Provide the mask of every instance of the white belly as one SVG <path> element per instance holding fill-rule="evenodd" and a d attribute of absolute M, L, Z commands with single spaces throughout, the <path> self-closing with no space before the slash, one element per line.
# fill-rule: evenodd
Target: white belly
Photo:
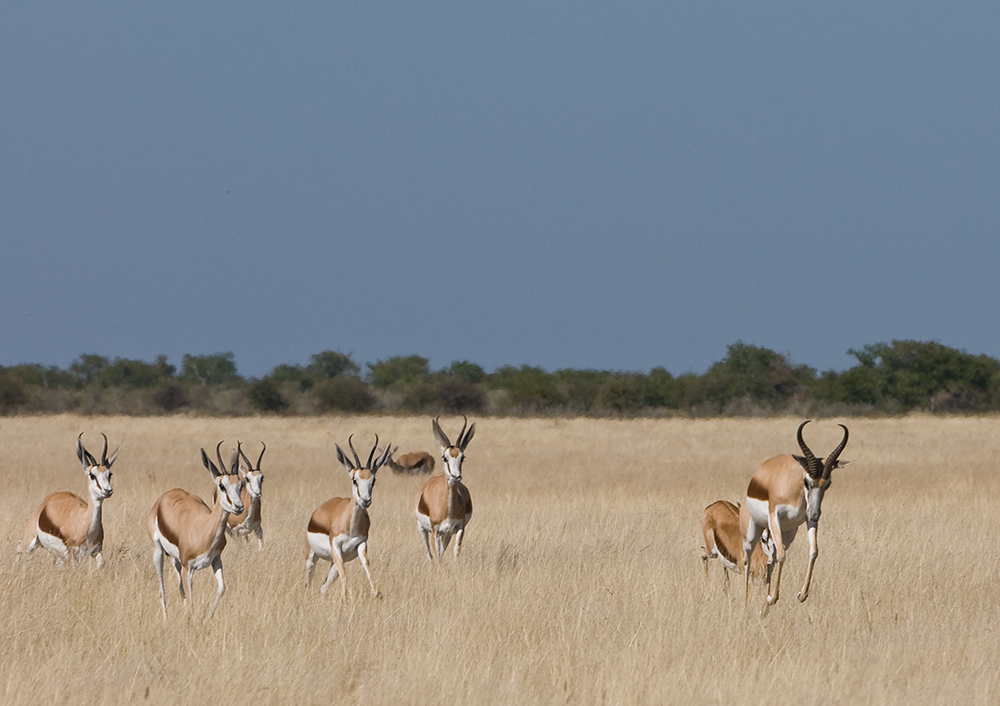
<path fill-rule="evenodd" d="M 359 546 L 367 541 L 367 536 L 353 536 L 346 534 L 341 534 L 334 537 L 331 542 L 329 535 L 318 533 L 307 532 L 307 540 L 311 549 L 318 557 L 329 561 L 333 559 L 331 550 L 335 552 L 346 562 L 356 558 Z"/>

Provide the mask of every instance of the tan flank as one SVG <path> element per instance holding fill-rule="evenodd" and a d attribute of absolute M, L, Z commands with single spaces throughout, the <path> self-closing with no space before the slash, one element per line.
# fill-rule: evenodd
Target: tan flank
<path fill-rule="evenodd" d="M 818 555 L 817 532 L 823 498 L 831 483 L 831 470 L 847 465 L 837 460 L 848 440 L 849 433 L 846 426 L 840 425 L 844 432 L 843 440 L 826 459 L 817 459 L 803 440 L 802 430 L 809 420 L 805 420 L 798 428 L 796 437 L 804 456 L 780 455 L 766 460 L 752 476 L 741 512 L 741 525 L 744 535 L 744 552 L 750 552 L 764 539 L 763 532 L 767 529 L 772 545 L 773 561 L 776 569 L 773 578 L 768 576 L 768 593 L 761 614 L 766 615 L 769 607 L 778 601 L 781 575 L 787 548 L 792 544 L 800 524 L 807 523 L 810 546 L 809 561 L 803 586 L 797 597 L 799 601 L 805 601 L 808 595 L 814 565 Z M 748 598 L 750 572 L 748 566 L 745 572 L 746 595 Z"/>
<path fill-rule="evenodd" d="M 724 568 L 725 581 L 728 586 L 730 571 L 743 572 L 745 555 L 741 530 L 739 506 L 724 500 L 719 500 L 706 507 L 703 513 L 702 528 L 704 539 L 702 557 L 707 577 L 708 571 L 708 561 L 715 558 L 719 559 Z M 767 568 L 767 559 L 763 547 L 764 543 L 757 543 L 751 556 L 750 574 L 759 577 Z"/>
<path fill-rule="evenodd" d="M 462 467 L 465 449 L 476 431 L 474 422 L 466 433 L 467 419 L 463 416 L 463 427 L 453 445 L 441 428 L 437 419 L 432 420 L 432 431 L 440 446 L 444 465 L 444 473 L 430 478 L 423 486 L 417 496 L 415 510 L 419 533 L 424 543 L 428 560 L 433 562 L 435 554 L 440 558 L 446 550 L 453 534 L 456 540 L 454 557 L 459 557 L 465 529 L 471 520 L 473 509 L 470 492 L 462 482 Z M 431 539 L 436 551 L 432 554 Z"/>
<path fill-rule="evenodd" d="M 242 537 L 246 540 L 252 532 L 258 538 L 259 550 L 263 551 L 263 537 L 261 507 L 262 487 L 264 476 L 260 468 L 261 461 L 267 446 L 262 443 L 262 450 L 255 467 L 241 450 L 240 455 L 247 468 L 240 467 L 240 474 L 243 481 L 243 489 L 241 493 L 241 500 L 244 508 L 242 512 L 230 514 L 228 520 L 227 532 L 232 536 Z"/>
<path fill-rule="evenodd" d="M 72 493 L 64 491 L 48 495 L 32 514 L 25 531 L 24 537 L 18 547 L 18 555 L 32 552 L 36 547 L 41 546 L 72 563 L 87 556 L 94 556 L 98 567 L 103 566 L 103 549 L 104 531 L 102 519 L 102 503 L 113 494 L 111 468 L 117 458 L 118 450 L 107 459 L 108 441 L 104 434 L 104 447 L 100 463 L 82 445 L 82 432 L 77 438 L 76 451 L 88 480 L 89 502 Z"/>
<path fill-rule="evenodd" d="M 206 615 L 206 620 L 211 618 L 225 589 L 221 556 L 226 544 L 226 529 L 229 515 L 243 511 L 241 496 L 243 483 L 238 472 L 240 447 L 234 452 L 228 471 L 222 459 L 220 450 L 223 442 L 217 445 L 218 468 L 201 449 L 202 462 L 210 472 L 216 485 L 211 508 L 203 500 L 179 488 L 167 491 L 155 502 L 147 517 L 147 530 L 154 547 L 153 561 L 158 580 L 163 615 L 166 620 L 166 602 L 162 572 L 164 554 L 170 557 L 177 573 L 180 591 L 186 611 L 190 611 L 193 604 L 192 581 L 194 571 L 211 566 L 217 582 L 217 594 Z"/>
<path fill-rule="evenodd" d="M 370 521 L 367 509 L 372 503 L 372 493 L 378 469 L 385 463 L 390 453 L 391 445 L 387 445 L 381 456 L 376 459 L 375 454 L 378 443 L 377 435 L 366 465 L 362 466 L 352 443 L 352 435 L 349 439 L 349 446 L 353 454 L 353 462 L 339 446 L 335 446 L 337 458 L 347 471 L 352 483 L 352 498 L 335 497 L 324 502 L 312 513 L 307 528 L 306 588 L 310 583 L 317 559 L 323 559 L 331 562 L 331 567 L 326 580 L 321 587 L 321 593 L 325 594 L 334 580 L 339 576 L 343 577 L 341 582 L 342 596 L 346 601 L 347 595 L 345 563 L 359 557 L 368 578 L 373 596 L 378 594 L 371 572 L 367 552 L 367 545 Z"/>

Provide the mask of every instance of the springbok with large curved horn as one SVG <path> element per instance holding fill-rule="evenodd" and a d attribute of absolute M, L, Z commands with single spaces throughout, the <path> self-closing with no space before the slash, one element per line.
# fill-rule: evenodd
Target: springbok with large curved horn
<path fill-rule="evenodd" d="M 263 537 L 261 517 L 261 505 L 262 485 L 264 477 L 259 466 L 267 446 L 262 443 L 262 450 L 255 467 L 240 448 L 240 455 L 247 469 L 240 468 L 240 474 L 243 480 L 243 488 L 241 497 L 244 507 L 244 512 L 229 514 L 227 532 L 233 536 L 238 536 L 248 540 L 251 532 L 256 535 L 259 545 L 259 550 L 263 551 Z"/>
<path fill-rule="evenodd" d="M 166 602 L 162 572 L 164 553 L 171 558 L 178 575 L 180 592 L 187 612 L 193 604 L 192 581 L 194 571 L 211 566 L 217 582 L 217 594 L 207 613 L 206 620 L 211 618 L 221 597 L 225 591 L 221 555 L 226 545 L 226 531 L 228 516 L 244 511 L 241 495 L 243 483 L 238 472 L 240 446 L 234 452 L 228 468 L 222 459 L 220 448 L 223 442 L 219 442 L 217 448 L 218 468 L 208 457 L 205 451 L 201 450 L 202 462 L 211 474 L 216 485 L 211 508 L 201 499 L 178 487 L 166 492 L 154 503 L 147 520 L 147 529 L 154 546 L 153 561 L 158 580 L 164 619 L 166 619 Z"/>
<path fill-rule="evenodd" d="M 25 535 L 18 548 L 18 553 L 29 553 L 40 546 L 71 562 L 89 556 L 95 556 L 98 569 L 103 565 L 103 547 L 102 502 L 113 494 L 111 468 L 117 458 L 119 449 L 108 459 L 108 440 L 104 433 L 104 446 L 100 463 L 83 446 L 81 432 L 76 443 L 76 453 L 88 478 L 89 502 L 68 491 L 59 492 L 48 495 L 33 513 L 26 529 Z"/>
<path fill-rule="evenodd" d="M 782 568 L 786 552 L 802 522 L 807 524 L 810 547 L 810 557 L 803 586 L 797 597 L 799 601 L 805 601 L 808 595 L 814 564 L 818 555 L 817 532 L 823 498 L 831 483 L 831 471 L 847 464 L 838 460 L 850 437 L 847 427 L 841 424 L 844 434 L 842 441 L 826 459 L 817 459 L 803 440 L 802 429 L 811 420 L 806 420 L 798 427 L 797 440 L 804 456 L 785 454 L 772 457 L 763 463 L 750 480 L 744 505 L 741 509 L 741 523 L 744 539 L 744 552 L 749 555 L 767 529 L 774 546 L 774 554 L 768 573 L 768 596 L 760 614 L 766 615 L 769 607 L 778 601 Z M 749 593 L 749 570 L 745 570 L 747 597 Z M 777 568 L 771 585 L 771 569 L 775 563 Z"/>
<path fill-rule="evenodd" d="M 347 598 L 345 563 L 359 557 L 368 578 L 373 596 L 378 594 L 371 573 L 367 552 L 367 543 L 370 526 L 370 520 L 367 510 L 372 501 L 372 493 L 378 469 L 385 463 L 390 453 L 391 445 L 387 445 L 380 457 L 375 457 L 378 441 L 377 435 L 367 462 L 363 467 L 353 446 L 351 434 L 349 438 L 349 446 L 353 455 L 353 462 L 339 446 L 335 445 L 337 458 L 347 471 L 352 481 L 352 491 L 351 498 L 336 497 L 326 501 L 317 508 L 310 518 L 307 529 L 306 588 L 310 583 L 317 559 L 321 558 L 331 562 L 331 567 L 327 578 L 320 591 L 325 594 L 334 580 L 339 576 L 343 577 L 341 583 L 343 599 Z"/>
<path fill-rule="evenodd" d="M 729 572 L 743 572 L 745 555 L 740 524 L 740 513 L 739 506 L 725 500 L 719 500 L 706 507 L 703 513 L 702 528 L 705 543 L 702 547 L 702 556 L 706 577 L 708 576 L 708 561 L 718 557 L 724 568 L 725 586 L 729 585 Z M 764 539 L 755 546 L 751 555 L 750 574 L 757 577 L 765 572 L 768 564 L 768 559 L 763 548 L 769 545 L 766 538 L 767 530 Z"/>
<path fill-rule="evenodd" d="M 415 511 L 419 533 L 424 543 L 428 559 L 432 563 L 434 559 L 431 548 L 431 539 L 433 537 L 436 555 L 440 558 L 447 548 L 452 536 L 456 537 L 455 558 L 459 556 L 466 526 L 471 520 L 473 510 L 470 492 L 462 482 L 462 466 L 465 451 L 475 432 L 475 424 L 469 425 L 463 414 L 463 427 L 454 445 L 439 426 L 438 418 L 432 419 L 432 430 L 440 446 L 444 465 L 444 473 L 430 478 L 422 487 L 417 497 Z"/>

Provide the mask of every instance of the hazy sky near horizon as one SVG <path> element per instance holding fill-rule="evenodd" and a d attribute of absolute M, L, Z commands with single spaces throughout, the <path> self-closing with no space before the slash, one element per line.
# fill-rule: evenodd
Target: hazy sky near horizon
<path fill-rule="evenodd" d="M 848 349 L 895 339 L 930 340 L 999 358 L 1000 256 L 1000 6 L 992 2 L 897 0 L 811 4 L 792 2 L 502 2 L 433 2 L 209 3 L 46 2 L 7 5 L 0 21 L 0 240 L 5 264 L 0 280 L 0 366 L 29 362 L 64 367 L 82 353 L 142 359 L 233 351 L 241 374 L 256 377 L 329 348 L 350 354 L 358 364 L 410 353 L 429 357 L 435 370 L 463 358 L 491 370 L 503 365 L 701 373 L 737 340 L 773 349 L 820 370 L 854 365 Z"/>

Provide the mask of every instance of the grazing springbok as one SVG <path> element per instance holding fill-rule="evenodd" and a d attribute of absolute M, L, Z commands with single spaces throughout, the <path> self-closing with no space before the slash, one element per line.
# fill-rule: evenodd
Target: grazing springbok
<path fill-rule="evenodd" d="M 744 505 L 740 511 L 745 553 L 750 553 L 767 529 L 774 548 L 767 578 L 768 594 L 760 615 L 766 615 L 769 607 L 778 601 L 781 575 L 787 549 L 793 541 L 799 527 L 804 521 L 807 525 L 810 548 L 809 562 L 803 586 L 797 597 L 800 602 L 807 599 L 815 561 L 818 555 L 817 532 L 823 498 L 831 483 L 832 470 L 847 465 L 837 459 L 847 444 L 849 433 L 847 427 L 841 424 L 844 434 L 842 441 L 826 459 L 817 459 L 803 440 L 802 429 L 811 420 L 806 420 L 798 427 L 797 440 L 804 456 L 785 454 L 766 459 L 750 480 Z M 746 570 L 746 596 L 749 596 L 749 570 Z M 771 569 L 776 568 L 772 586 Z"/>
<path fill-rule="evenodd" d="M 741 531 L 739 506 L 724 500 L 719 500 L 705 508 L 702 521 L 702 530 L 704 537 L 702 556 L 706 577 L 708 576 L 708 561 L 718 557 L 724 568 L 725 586 L 729 585 L 729 571 L 742 572 L 744 568 L 744 560 L 745 556 Z M 762 575 L 766 571 L 768 560 L 763 547 L 768 543 L 766 537 L 756 545 L 751 556 L 750 574 L 754 576 Z"/>
<path fill-rule="evenodd" d="M 240 456 L 246 465 L 246 469 L 240 468 L 240 473 L 244 484 L 241 496 L 244 508 L 242 512 L 229 515 L 228 520 L 227 532 L 232 536 L 242 537 L 247 541 L 251 532 L 256 535 L 259 545 L 259 550 L 263 551 L 263 536 L 261 520 L 261 498 L 264 476 L 260 469 L 261 461 L 267 446 L 262 443 L 262 450 L 255 467 L 240 448 Z"/>
<path fill-rule="evenodd" d="M 171 558 L 178 575 L 180 591 L 187 613 L 193 604 L 192 581 L 194 571 L 211 566 L 217 582 L 217 594 L 208 611 L 206 621 L 211 618 L 225 589 L 221 556 L 226 544 L 226 531 L 228 516 L 244 511 L 241 496 L 243 482 L 238 472 L 240 449 L 238 444 L 228 468 L 222 460 L 220 449 L 223 442 L 219 442 L 217 448 L 218 468 L 201 449 L 202 462 L 211 474 L 216 485 L 211 508 L 203 500 L 179 488 L 166 491 L 154 504 L 147 518 L 147 529 L 153 544 L 153 563 L 157 575 L 164 619 L 166 619 L 166 602 L 162 572 L 164 553 Z"/>
<path fill-rule="evenodd" d="M 473 437 L 475 429 L 474 422 L 466 431 L 467 419 L 463 416 L 463 426 L 454 446 L 442 430 L 437 419 L 432 420 L 433 433 L 440 446 L 444 465 L 444 473 L 430 478 L 422 487 L 416 499 L 415 511 L 419 533 L 424 543 L 428 559 L 433 563 L 434 557 L 431 548 L 431 538 L 433 538 L 436 555 L 440 558 L 447 548 L 452 536 L 456 536 L 455 557 L 459 556 L 466 526 L 471 520 L 473 509 L 470 492 L 462 482 L 462 465 L 465 450 Z"/>
<path fill-rule="evenodd" d="M 27 526 L 24 538 L 18 547 L 18 559 L 21 553 L 30 553 L 39 545 L 72 563 L 87 556 L 94 556 L 98 568 L 104 565 L 102 549 L 104 534 L 102 522 L 102 502 L 113 494 L 111 468 L 117 458 L 119 449 L 108 459 L 108 440 L 104 433 L 104 447 L 100 463 L 83 446 L 81 432 L 76 443 L 76 453 L 88 478 L 89 502 L 70 492 L 64 491 L 48 495 L 33 513 Z"/>
<path fill-rule="evenodd" d="M 407 474 L 412 475 L 425 474 L 429 474 L 433 472 L 435 464 L 435 460 L 431 454 L 422 451 L 410 452 L 394 458 L 394 454 L 398 451 L 398 447 L 392 449 L 386 461 L 386 465 L 396 474 Z"/>
<path fill-rule="evenodd" d="M 327 579 L 321 587 L 321 593 L 325 594 L 337 576 L 342 576 L 341 584 L 343 599 L 347 599 L 345 563 L 359 557 L 368 578 L 373 596 L 378 594 L 371 573 L 367 552 L 367 544 L 370 522 L 367 509 L 370 505 L 377 472 L 389 457 L 391 445 L 387 446 L 381 456 L 374 458 L 379 441 L 377 436 L 366 464 L 362 466 L 350 435 L 349 446 L 353 454 L 353 462 L 337 444 L 336 447 L 337 460 L 345 467 L 352 482 L 351 498 L 334 497 L 326 501 L 315 510 L 310 518 L 307 528 L 306 588 L 309 587 L 317 559 L 321 558 L 332 563 Z"/>

